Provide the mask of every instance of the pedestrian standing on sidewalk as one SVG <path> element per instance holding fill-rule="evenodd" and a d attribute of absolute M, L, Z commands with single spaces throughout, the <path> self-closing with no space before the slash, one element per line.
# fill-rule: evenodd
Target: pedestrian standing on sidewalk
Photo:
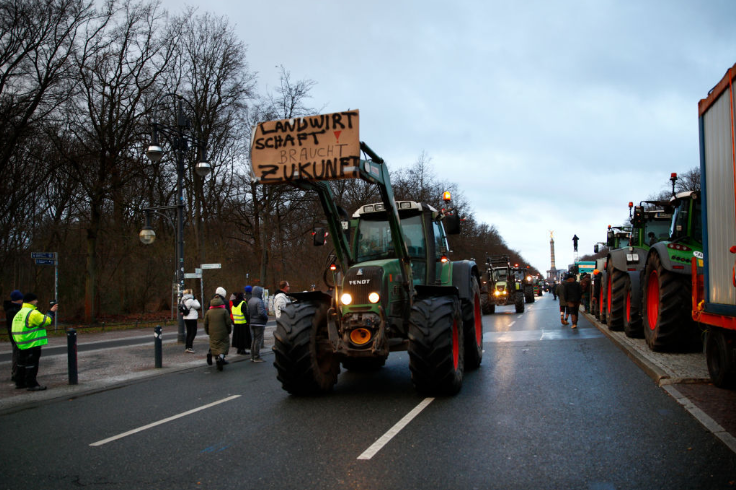
<path fill-rule="evenodd" d="M 231 317 L 233 321 L 233 332 L 232 343 L 238 354 L 244 355 L 249 354 L 250 343 L 246 343 L 251 336 L 247 334 L 249 330 L 248 317 L 248 310 L 247 303 L 245 302 L 243 293 L 238 292 L 231 304 Z"/>
<path fill-rule="evenodd" d="M 570 316 L 572 321 L 571 329 L 576 329 L 578 320 L 578 311 L 582 295 L 582 291 L 580 283 L 577 282 L 574 274 L 569 274 L 567 279 L 564 284 L 563 282 L 565 299 L 567 302 L 567 312 Z"/>
<path fill-rule="evenodd" d="M 193 342 L 196 336 L 198 327 L 199 309 L 202 307 L 198 300 L 194 298 L 192 289 L 187 289 L 183 291 L 182 301 L 182 305 L 188 310 L 186 314 L 182 313 L 186 328 L 185 353 L 194 353 L 193 346 Z"/>
<path fill-rule="evenodd" d="M 17 346 L 13 338 L 12 329 L 12 325 L 13 319 L 17 313 L 21 310 L 23 302 L 23 294 L 18 290 L 11 291 L 10 301 L 6 300 L 4 302 L 4 309 L 6 317 L 6 325 L 8 334 L 12 347 L 11 381 L 17 382 L 16 378 L 17 372 L 18 360 L 20 355 L 20 351 Z"/>
<path fill-rule="evenodd" d="M 281 280 L 279 284 L 279 288 L 275 294 L 273 306 L 274 306 L 274 313 L 276 318 L 280 318 L 281 312 L 285 309 L 286 305 L 290 303 L 290 300 L 287 295 L 290 289 L 288 281 Z"/>
<path fill-rule="evenodd" d="M 568 325 L 569 323 L 567 320 L 567 302 L 565 301 L 564 290 L 564 281 L 556 285 L 556 294 L 559 301 L 560 317 L 561 323 L 564 325 Z"/>
<path fill-rule="evenodd" d="M 589 298 L 590 298 L 591 283 L 591 279 L 589 273 L 582 273 L 580 284 L 582 292 L 582 305 L 584 306 L 585 310 L 589 312 L 590 308 Z"/>
<path fill-rule="evenodd" d="M 250 324 L 253 338 L 251 346 L 251 362 L 259 363 L 263 361 L 260 356 L 261 343 L 263 339 L 265 327 L 268 320 L 268 313 L 263 298 L 263 289 L 256 285 L 252 290 L 252 297 L 248 302 L 248 306 L 250 318 Z"/>
<path fill-rule="evenodd" d="M 230 343 L 230 333 L 232 332 L 233 324 L 223 298 L 225 291 L 220 286 L 210 302 L 210 306 L 204 317 L 204 327 L 205 331 L 209 336 L 210 349 L 207 355 L 207 363 L 212 366 L 212 357 L 215 357 L 217 368 L 219 371 L 223 371 L 223 366 L 228 363 L 225 358 L 229 351 Z"/>
<path fill-rule="evenodd" d="M 29 391 L 41 391 L 47 388 L 38 384 L 36 377 L 39 369 L 39 362 L 41 354 L 41 347 L 48 344 L 47 334 L 45 327 L 51 324 L 59 305 L 55 303 L 45 315 L 37 311 L 38 297 L 33 293 L 26 293 L 23 298 L 23 304 L 21 309 L 14 317 L 12 327 L 13 337 L 20 351 L 20 356 L 18 362 L 18 370 L 16 376 L 16 389 L 25 388 Z"/>

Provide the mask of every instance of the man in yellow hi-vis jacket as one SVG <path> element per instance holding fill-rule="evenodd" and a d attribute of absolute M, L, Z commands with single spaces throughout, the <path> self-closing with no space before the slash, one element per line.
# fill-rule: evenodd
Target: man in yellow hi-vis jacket
<path fill-rule="evenodd" d="M 37 310 L 38 298 L 34 293 L 28 293 L 24 295 L 22 308 L 13 319 L 12 330 L 13 338 L 20 351 L 16 381 L 16 389 L 25 388 L 29 391 L 41 391 L 47 389 L 36 381 L 38 370 L 42 346 L 48 343 L 47 335 L 45 327 L 50 325 L 58 308 L 58 304 L 54 304 L 45 316 Z"/>

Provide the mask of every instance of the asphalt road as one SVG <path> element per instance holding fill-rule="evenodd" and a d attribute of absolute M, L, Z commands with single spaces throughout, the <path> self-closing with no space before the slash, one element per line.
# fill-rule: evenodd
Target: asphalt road
<path fill-rule="evenodd" d="M 427 399 L 413 391 L 406 352 L 392 354 L 385 368 L 376 373 L 343 372 L 333 394 L 310 398 L 291 397 L 279 387 L 270 355 L 264 364 L 241 362 L 228 365 L 222 373 L 204 366 L 73 399 L 49 403 L 1 416 L 0 488 L 17 489 L 99 487 L 109 488 L 382 489 L 522 489 L 712 489 L 736 487 L 736 456 L 582 317 L 577 332 L 560 325 L 555 302 L 545 296 L 519 315 L 511 307 L 497 308 L 497 314 L 485 317 L 484 357 L 481 369 L 466 374 L 463 390 L 455 397 Z"/>

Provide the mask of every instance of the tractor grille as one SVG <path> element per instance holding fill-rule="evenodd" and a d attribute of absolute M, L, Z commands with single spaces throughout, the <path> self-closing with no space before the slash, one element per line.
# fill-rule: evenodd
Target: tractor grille
<path fill-rule="evenodd" d="M 368 267 L 354 267 L 348 271 L 343 282 L 343 291 L 351 294 L 353 298 L 352 304 L 356 305 L 369 303 L 368 297 L 369 293 L 374 292 L 381 294 L 381 287 L 383 275 L 383 268 L 376 266 Z"/>
<path fill-rule="evenodd" d="M 504 291 L 506 287 L 505 285 L 498 285 L 497 288 L 498 291 Z"/>

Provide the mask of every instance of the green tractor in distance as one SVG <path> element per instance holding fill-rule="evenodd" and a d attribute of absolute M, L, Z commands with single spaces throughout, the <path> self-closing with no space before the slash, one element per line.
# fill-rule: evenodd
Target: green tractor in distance
<path fill-rule="evenodd" d="M 662 209 L 670 204 L 665 201 L 642 201 L 639 205 L 634 207 L 632 202 L 629 203 L 630 221 L 632 226 L 627 244 L 616 247 L 615 239 L 606 259 L 605 278 L 605 295 L 602 302 L 605 313 L 605 322 L 610 330 L 624 330 L 627 337 L 640 337 L 644 334 L 642 330 L 640 273 L 645 268 L 647 252 L 656 241 L 668 239 L 672 210 Z M 655 209 L 645 209 L 644 203 L 655 207 Z"/>
<path fill-rule="evenodd" d="M 487 285 L 487 291 L 485 309 L 486 313 L 494 314 L 496 306 L 514 305 L 517 313 L 524 313 L 524 293 L 522 286 L 523 270 L 518 268 L 518 264 L 512 267 L 508 256 L 504 255 L 487 257 L 486 261 L 487 267 L 486 273 Z"/>
<path fill-rule="evenodd" d="M 669 203 L 673 211 L 668 240 L 660 241 L 651 246 L 646 257 L 646 264 L 642 274 L 642 312 L 644 336 L 650 349 L 657 351 L 691 348 L 700 342 L 700 333 L 691 315 L 691 300 L 692 289 L 690 264 L 693 257 L 703 258 L 701 200 L 700 192 L 690 191 L 674 194 L 674 187 L 677 175 L 673 173 L 671 179 L 673 187 L 673 196 Z"/>
<path fill-rule="evenodd" d="M 455 394 L 462 388 L 464 370 L 479 368 L 482 358 L 482 323 L 478 268 L 473 261 L 449 261 L 447 235 L 459 233 L 460 220 L 454 210 L 438 210 L 426 204 L 408 201 L 395 202 L 387 164 L 358 138 L 358 111 L 260 123 L 254 133 L 251 153 L 253 180 L 261 184 L 285 183 L 316 193 L 325 213 L 327 229 L 315 228 L 314 245 L 323 245 L 329 237 L 334 247 L 334 259 L 325 277 L 333 277 L 329 290 L 289 294 L 293 300 L 281 313 L 274 336 L 275 368 L 283 389 L 294 395 L 310 395 L 329 391 L 336 384 L 341 366 L 349 370 L 376 370 L 383 365 L 391 352 L 408 351 L 412 381 L 418 392 L 432 394 Z M 382 202 L 363 205 L 350 217 L 336 205 L 328 180 L 338 178 L 360 178 L 378 187 Z"/>

